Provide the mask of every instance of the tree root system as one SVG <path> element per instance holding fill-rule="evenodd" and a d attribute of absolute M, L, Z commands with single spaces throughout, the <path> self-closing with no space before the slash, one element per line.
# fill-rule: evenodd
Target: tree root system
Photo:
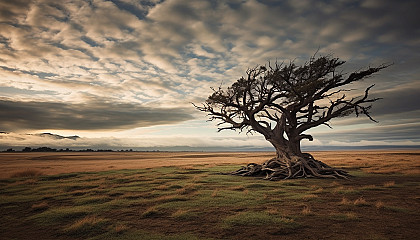
<path fill-rule="evenodd" d="M 277 180 L 301 178 L 336 178 L 347 179 L 352 176 L 343 170 L 334 168 L 322 162 L 315 159 L 309 154 L 304 154 L 304 157 L 297 156 L 286 159 L 273 158 L 261 164 L 251 163 L 238 170 L 228 173 L 232 175 L 262 177 L 267 180 Z"/>

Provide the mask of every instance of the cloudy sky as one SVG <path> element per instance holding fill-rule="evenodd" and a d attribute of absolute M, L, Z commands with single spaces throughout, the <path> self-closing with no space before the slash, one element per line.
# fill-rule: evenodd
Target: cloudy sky
<path fill-rule="evenodd" d="M 238 0 L 225 1 L 211 0 L 111 0 L 0 0 L 0 132 L 0 150 L 8 147 L 41 146 L 80 148 L 108 148 L 163 149 L 168 146 L 177 149 L 230 149 L 235 150 L 271 147 L 260 135 L 249 136 L 231 132 L 217 133 L 214 123 L 206 122 L 206 116 L 192 107 L 191 102 L 202 103 L 211 92 L 210 87 L 228 86 L 244 74 L 247 68 L 273 61 L 288 61 L 303 62 L 316 52 L 320 54 L 331 54 L 346 61 L 344 72 L 389 62 L 394 64 L 360 84 L 350 86 L 361 90 L 374 83 L 373 96 L 385 98 L 374 105 L 373 116 L 380 123 L 374 123 L 365 118 L 345 118 L 332 121 L 333 130 L 321 127 L 310 131 L 315 137 L 314 142 L 302 142 L 307 147 L 386 145 L 420 146 L 420 41 L 419 0 L 365 0 L 310 1 Z M 46 132 L 66 136 L 80 136 L 77 140 L 38 134 Z"/>

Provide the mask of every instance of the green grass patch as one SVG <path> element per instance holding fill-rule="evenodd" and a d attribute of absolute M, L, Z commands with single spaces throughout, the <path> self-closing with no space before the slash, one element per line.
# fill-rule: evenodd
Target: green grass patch
<path fill-rule="evenodd" d="M 161 203 L 174 202 L 181 202 L 190 200 L 190 198 L 185 196 L 179 195 L 167 195 L 163 196 L 156 198 L 150 201 L 153 202 Z"/>
<path fill-rule="evenodd" d="M 127 192 L 141 192 L 150 191 L 152 187 L 144 184 L 137 184 L 133 185 L 125 184 L 121 184 L 121 186 L 115 186 L 112 190 L 111 192 L 118 192 L 122 193 Z"/>
<path fill-rule="evenodd" d="M 10 195 L 16 194 L 17 195 L 23 195 L 29 191 L 31 191 L 31 188 L 28 188 L 28 185 L 23 183 L 21 184 L 13 184 L 6 186 L 1 189 L 0 190 L 0 194 L 3 195 L 7 194 Z"/>
<path fill-rule="evenodd" d="M 68 174 L 64 174 L 54 175 L 44 176 L 40 177 L 40 180 L 43 181 L 52 181 L 65 179 L 74 178 L 78 177 L 80 175 L 77 173 L 66 173 Z"/>
<path fill-rule="evenodd" d="M 359 219 L 359 218 L 355 213 L 351 212 L 346 212 L 348 213 L 335 213 L 330 215 L 330 219 L 334 220 L 335 221 L 341 222 L 352 221 L 358 221 Z"/>
<path fill-rule="evenodd" d="M 111 211 L 117 209 L 131 209 L 129 208 L 135 205 L 143 205 L 144 200 L 142 199 L 134 199 L 120 198 L 116 198 L 109 201 L 103 203 L 95 204 L 84 205 L 86 206 L 90 206 L 92 208 L 93 212 L 106 212 Z"/>
<path fill-rule="evenodd" d="M 333 192 L 335 193 L 347 195 L 358 194 L 362 191 L 357 189 L 356 189 L 352 187 L 345 187 L 341 186 L 339 187 L 334 189 Z"/>
<path fill-rule="evenodd" d="M 168 188 L 166 189 L 170 190 L 174 190 L 183 188 L 183 186 L 176 184 L 168 186 Z"/>
<path fill-rule="evenodd" d="M 76 191 L 81 190 L 87 190 L 96 188 L 100 187 L 98 185 L 94 185 L 78 184 L 72 184 L 70 185 L 64 185 L 63 187 L 63 191 L 68 192 Z"/>
<path fill-rule="evenodd" d="M 129 183 L 133 181 L 133 179 L 127 178 L 114 178 L 116 179 L 111 179 L 109 182 L 112 184 L 122 184 Z"/>
<path fill-rule="evenodd" d="M 91 196 L 75 198 L 73 202 L 77 205 L 84 205 L 95 204 L 99 204 L 108 202 L 112 200 L 113 199 L 107 196 L 101 195 L 94 195 L 92 196 Z"/>
<path fill-rule="evenodd" d="M 29 202 L 33 202 L 38 201 L 43 199 L 43 196 L 39 195 L 20 194 L 18 195 L 4 195 L 0 196 L 0 204 L 11 204 Z"/>
<path fill-rule="evenodd" d="M 160 179 L 177 180 L 181 180 L 190 179 L 190 176 L 183 175 L 177 174 L 171 174 L 169 175 L 165 175 L 157 176 L 156 179 Z"/>
<path fill-rule="evenodd" d="M 207 173 L 210 171 L 203 169 L 185 169 L 181 171 L 175 171 L 174 174 L 189 174 L 198 175 L 200 174 Z"/>
<path fill-rule="evenodd" d="M 379 191 L 384 190 L 384 188 L 380 186 L 372 185 L 365 185 L 367 186 L 362 186 L 360 189 L 360 190 L 365 191 Z"/>
<path fill-rule="evenodd" d="M 259 183 L 254 183 L 246 185 L 246 188 L 251 189 L 263 189 L 269 187 L 271 187 L 267 185 L 269 184 Z"/>
<path fill-rule="evenodd" d="M 209 173 L 229 173 L 237 170 L 241 168 L 243 166 L 241 165 L 234 165 L 228 164 L 226 165 L 220 165 L 211 167 L 206 169 Z"/>
<path fill-rule="evenodd" d="M 200 214 L 196 212 L 194 212 L 190 210 L 178 209 L 178 210 L 171 214 L 171 217 L 177 220 L 193 220 L 197 218 L 199 218 Z"/>
<path fill-rule="evenodd" d="M 171 234 L 162 234 L 150 232 L 139 230 L 135 231 L 131 231 L 119 232 L 111 231 L 98 236 L 92 237 L 87 240 L 137 240 L 141 239 L 154 240 L 213 240 L 213 238 L 209 238 L 199 237 L 189 233 Z"/>
<path fill-rule="evenodd" d="M 290 193 L 284 197 L 288 198 L 286 199 L 291 199 L 307 201 L 314 200 L 319 200 L 319 196 L 315 194 L 303 192 L 304 193 Z"/>
<path fill-rule="evenodd" d="M 29 220 L 33 220 L 39 224 L 44 225 L 54 225 L 58 223 L 67 223 L 74 220 L 75 219 L 86 216 L 92 213 L 92 208 L 88 206 L 75 206 L 73 207 L 67 207 L 51 208 L 41 213 L 32 216 L 27 219 Z"/>
<path fill-rule="evenodd" d="M 180 189 L 174 196 L 179 196 L 173 199 L 177 201 L 166 201 L 163 203 L 158 205 L 159 208 L 166 209 L 177 209 L 185 207 L 190 208 L 209 208 L 232 207 L 247 207 L 252 208 L 259 205 L 267 202 L 262 192 L 243 191 L 239 191 L 235 189 L 225 190 L 210 188 L 201 187 L 199 190 L 193 192 L 193 194 L 183 194 L 184 189 Z M 164 199 L 170 196 L 166 196 L 161 198 Z M 178 198 L 184 196 L 186 198 Z"/>
<path fill-rule="evenodd" d="M 148 171 L 147 171 L 146 175 L 158 176 L 156 175 L 160 174 L 163 175 L 168 174 L 172 174 L 177 171 L 179 170 L 179 168 L 171 166 L 167 167 L 162 167 L 151 169 Z M 157 173 L 159 174 L 156 174 Z"/>
<path fill-rule="evenodd" d="M 235 176 L 229 175 L 225 175 L 215 174 L 211 175 L 211 174 L 204 177 L 197 181 L 196 182 L 198 183 L 213 184 L 221 186 L 228 186 L 235 185 L 239 183 L 243 183 L 244 181 L 251 180 L 248 178 Z"/>
<path fill-rule="evenodd" d="M 164 213 L 157 208 L 158 207 L 153 206 L 148 208 L 141 214 L 141 217 L 146 218 L 155 217 L 160 215 Z"/>
<path fill-rule="evenodd" d="M 230 228 L 244 226 L 255 226 L 272 225 L 274 224 L 279 227 L 288 228 L 294 229 L 300 226 L 294 219 L 287 217 L 275 214 L 269 214 L 265 212 L 242 212 L 228 217 L 223 220 L 222 225 L 223 228 Z"/>
<path fill-rule="evenodd" d="M 395 212 L 400 213 L 402 213 L 409 214 L 414 212 L 410 209 L 402 207 L 390 206 L 384 206 L 384 210 L 385 209 Z"/>

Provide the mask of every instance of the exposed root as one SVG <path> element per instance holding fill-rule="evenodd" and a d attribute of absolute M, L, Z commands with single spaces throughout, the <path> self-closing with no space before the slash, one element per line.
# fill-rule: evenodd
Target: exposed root
<path fill-rule="evenodd" d="M 263 177 L 267 180 L 277 180 L 299 178 L 338 178 L 347 179 L 351 176 L 344 170 L 333 168 L 322 162 L 314 159 L 310 154 L 305 154 L 301 157 L 299 156 L 295 156 L 290 159 L 283 159 L 273 158 L 266 161 L 262 164 L 251 163 L 236 171 L 229 173 L 233 175 Z"/>

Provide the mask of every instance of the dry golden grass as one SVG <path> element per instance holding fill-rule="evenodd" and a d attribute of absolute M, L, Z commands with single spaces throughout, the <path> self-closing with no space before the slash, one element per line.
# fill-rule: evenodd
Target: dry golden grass
<path fill-rule="evenodd" d="M 187 210 L 179 209 L 176 211 L 172 214 L 171 213 L 171 217 L 176 217 L 174 218 L 180 217 L 188 213 L 188 212 Z"/>
<path fill-rule="evenodd" d="M 303 200 L 308 200 L 313 199 L 318 197 L 318 195 L 312 194 L 307 194 L 303 196 L 302 197 Z"/>
<path fill-rule="evenodd" d="M 311 154 L 317 159 L 323 161 L 331 166 L 347 168 L 358 168 L 363 167 L 363 171 L 370 173 L 391 173 L 414 174 L 420 174 L 420 150 L 385 150 L 381 151 L 335 151 L 315 152 Z"/>
<path fill-rule="evenodd" d="M 395 181 L 389 181 L 387 182 L 386 182 L 382 185 L 385 187 L 391 187 L 395 185 Z"/>
<path fill-rule="evenodd" d="M 74 152 L 64 153 L 52 152 L 38 153 L 0 153 L 0 178 L 10 178 L 12 173 L 18 172 L 29 167 L 36 170 L 41 171 L 46 175 L 65 173 L 91 171 L 93 172 L 126 169 L 138 169 L 153 168 L 165 166 L 177 166 L 189 169 L 196 165 L 214 166 L 222 164 L 247 164 L 253 162 L 262 162 L 272 157 L 274 153 L 266 152 L 260 152 L 256 153 L 250 152 L 209 153 L 181 152 L 109 152 L 105 153 L 99 152 Z"/>
<path fill-rule="evenodd" d="M 321 187 L 318 188 L 312 192 L 316 193 L 321 193 L 325 190 Z"/>
<path fill-rule="evenodd" d="M 237 186 L 229 187 L 228 190 L 239 191 L 245 191 L 245 187 L 243 185 L 239 185 Z"/>
<path fill-rule="evenodd" d="M 47 202 L 43 201 L 43 202 L 35 204 L 32 205 L 31 208 L 36 211 L 39 210 L 44 210 L 48 208 L 49 206 Z"/>
<path fill-rule="evenodd" d="M 367 201 L 362 197 L 360 197 L 353 202 L 355 206 L 356 205 L 359 206 L 367 205 Z"/>
<path fill-rule="evenodd" d="M 304 215 L 308 215 L 312 214 L 312 212 L 310 208 L 308 207 L 310 206 L 304 206 L 304 208 L 302 210 L 302 214 Z"/>
<path fill-rule="evenodd" d="M 74 230 L 82 228 L 84 226 L 88 225 L 92 225 L 92 226 L 97 224 L 98 223 L 105 221 L 105 219 L 100 217 L 94 216 L 87 216 L 83 218 L 76 221 L 71 225 L 68 228 L 68 230 Z"/>
<path fill-rule="evenodd" d="M 128 230 L 130 228 L 122 224 L 119 224 L 114 227 L 114 231 L 117 233 L 122 233 Z"/>
<path fill-rule="evenodd" d="M 276 215 L 280 214 L 279 210 L 277 208 L 269 207 L 271 208 L 267 208 L 266 212 L 270 215 Z"/>
<path fill-rule="evenodd" d="M 157 215 L 158 213 L 159 215 L 159 213 L 158 209 L 154 206 L 147 208 L 142 214 L 141 216 L 144 218 L 146 218 Z"/>
<path fill-rule="evenodd" d="M 196 183 L 201 181 L 202 180 L 202 176 L 197 175 L 193 177 L 192 181 Z"/>
<path fill-rule="evenodd" d="M 347 212 L 346 214 L 345 212 L 345 216 L 348 220 L 349 219 L 353 220 L 358 218 L 358 217 L 355 213 L 351 212 Z"/>
<path fill-rule="evenodd" d="M 381 201 L 380 200 L 375 203 L 375 207 L 378 209 L 383 209 L 385 206 L 385 204 Z"/>
<path fill-rule="evenodd" d="M 373 184 L 369 185 L 367 185 L 362 188 L 364 189 L 373 189 L 377 188 L 377 186 Z"/>
<path fill-rule="evenodd" d="M 340 203 L 342 205 L 348 205 L 353 203 L 348 199 L 345 197 L 343 197 Z"/>
<path fill-rule="evenodd" d="M 167 185 L 160 185 L 154 188 L 157 188 L 155 189 L 162 190 L 166 190 L 170 187 Z"/>
<path fill-rule="evenodd" d="M 187 185 L 182 188 L 176 189 L 176 192 L 177 194 L 186 195 L 196 191 L 197 190 L 197 186 L 193 184 L 188 184 L 190 185 Z"/>
<path fill-rule="evenodd" d="M 212 192 L 211 196 L 213 197 L 217 197 L 218 195 L 219 190 L 217 189 L 216 189 Z"/>
<path fill-rule="evenodd" d="M 341 186 L 341 184 L 336 181 L 334 181 L 330 183 L 331 188 L 332 187 L 337 186 Z"/>
<path fill-rule="evenodd" d="M 209 167 L 222 164 L 247 164 L 253 162 L 260 163 L 275 156 L 274 152 L 226 152 L 214 153 L 192 152 L 109 152 L 105 153 L 97 152 L 89 152 L 49 153 L 0 153 L 0 178 L 8 178 L 15 174 L 24 174 L 22 169 L 31 169 L 27 174 L 43 174 L 48 175 L 73 172 L 94 171 L 92 172 L 125 169 L 137 169 L 152 168 L 166 166 L 179 166 L 185 169 L 190 169 L 194 166 L 201 165 Z M 362 168 L 363 171 L 370 173 L 387 173 L 420 174 L 420 150 L 409 150 L 405 151 L 401 150 L 389 151 L 326 151 L 310 152 L 314 157 L 332 166 L 342 168 Z"/>

